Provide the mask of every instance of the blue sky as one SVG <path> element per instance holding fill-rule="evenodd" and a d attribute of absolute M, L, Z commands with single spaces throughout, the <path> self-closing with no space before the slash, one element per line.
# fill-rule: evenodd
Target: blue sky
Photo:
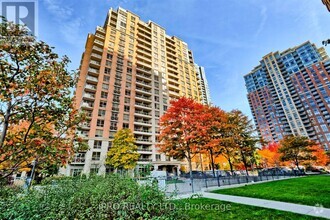
<path fill-rule="evenodd" d="M 72 61 L 70 68 L 75 70 L 79 67 L 80 59 L 85 45 L 85 41 L 88 33 L 93 33 L 97 25 L 102 26 L 108 10 L 120 6 L 137 14 L 145 21 L 151 20 L 166 28 L 167 34 L 177 36 L 185 41 L 194 54 L 195 62 L 204 67 L 207 75 L 213 103 L 225 110 L 230 110 L 236 108 L 251 116 L 246 96 L 246 92 L 243 77 L 258 64 L 260 59 L 269 52 L 286 49 L 310 40 L 320 46 L 323 40 L 330 38 L 330 14 L 320 0 L 274 0 L 270 1 L 260 0 L 92 0 L 39 0 L 39 38 L 55 48 L 56 52 L 62 55 L 68 55 Z M 329 45 L 326 51 L 330 52 Z"/>

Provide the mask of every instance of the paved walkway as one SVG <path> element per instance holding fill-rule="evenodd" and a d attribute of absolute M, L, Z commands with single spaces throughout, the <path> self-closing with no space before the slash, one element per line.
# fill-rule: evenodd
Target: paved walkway
<path fill-rule="evenodd" d="M 192 196 L 198 196 L 206 198 L 219 200 L 247 205 L 249 205 L 266 208 L 279 210 L 291 212 L 301 214 L 330 219 L 330 209 L 328 208 L 314 206 L 310 206 L 291 203 L 275 201 L 271 200 L 259 199 L 246 197 L 226 195 L 206 192 L 198 192 L 195 194 L 187 194 L 178 196 L 177 199 L 189 198 Z"/>

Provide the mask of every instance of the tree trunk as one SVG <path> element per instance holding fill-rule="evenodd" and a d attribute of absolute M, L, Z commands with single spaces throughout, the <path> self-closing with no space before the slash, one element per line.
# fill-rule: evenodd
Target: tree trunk
<path fill-rule="evenodd" d="M 247 176 L 249 176 L 248 169 L 247 170 L 247 165 L 246 158 L 242 150 L 241 152 L 242 160 L 244 165 Z"/>
<path fill-rule="evenodd" d="M 189 150 L 188 152 L 188 156 L 187 158 L 189 166 L 189 173 L 191 184 L 192 189 L 192 193 L 194 193 L 193 179 L 192 170 L 191 155 Z"/>
<path fill-rule="evenodd" d="M 234 175 L 233 168 L 230 158 L 231 157 L 228 157 L 228 161 L 230 166 L 230 168 L 232 175 Z"/>
<path fill-rule="evenodd" d="M 296 161 L 296 165 L 299 171 L 300 173 L 301 171 L 299 167 L 299 162 L 297 158 L 295 159 Z"/>
<path fill-rule="evenodd" d="M 10 115 L 12 106 L 11 102 L 9 102 L 8 107 L 6 111 L 6 113 L 4 117 L 4 126 L 3 126 L 0 138 L 0 148 L 2 148 L 4 143 L 4 142 L 7 132 L 9 124 Z"/>
<path fill-rule="evenodd" d="M 215 171 L 214 162 L 213 153 L 212 149 L 208 150 L 210 151 L 211 162 L 213 174 L 213 177 L 215 177 Z"/>

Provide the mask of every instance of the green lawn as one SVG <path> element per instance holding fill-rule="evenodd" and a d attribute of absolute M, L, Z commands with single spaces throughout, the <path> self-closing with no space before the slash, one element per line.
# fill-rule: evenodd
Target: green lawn
<path fill-rule="evenodd" d="M 309 205 L 313 206 L 317 204 L 320 204 L 327 208 L 330 208 L 330 175 L 323 175 L 319 176 L 311 176 L 286 180 L 277 181 L 258 184 L 245 186 L 236 188 L 225 189 L 213 191 L 214 193 L 233 195 L 266 199 L 280 201 Z"/>
<path fill-rule="evenodd" d="M 234 203 L 225 202 L 217 200 L 202 198 L 195 199 L 187 199 L 172 201 L 178 207 L 182 208 L 187 215 L 186 219 L 203 220 L 231 219 L 240 220 L 249 220 L 260 219 L 267 220 L 274 219 L 279 220 L 284 219 L 288 220 L 290 219 L 295 220 L 297 219 L 302 220 L 323 219 L 310 216 L 302 215 L 293 213 L 258 207 L 238 204 Z"/>

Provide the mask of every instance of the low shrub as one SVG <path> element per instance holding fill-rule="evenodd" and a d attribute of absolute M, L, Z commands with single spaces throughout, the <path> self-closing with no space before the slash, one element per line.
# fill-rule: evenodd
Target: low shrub
<path fill-rule="evenodd" d="M 0 219 L 28 219 L 32 220 L 37 219 L 137 219 L 184 219 L 184 213 L 171 203 L 165 196 L 163 192 L 158 189 L 157 185 L 151 184 L 140 185 L 132 179 L 115 175 L 110 175 L 105 177 L 95 176 L 88 178 L 71 178 L 57 179 L 55 184 L 35 187 L 27 193 L 16 189 L 6 187 L 1 189 L 0 206 Z"/>

